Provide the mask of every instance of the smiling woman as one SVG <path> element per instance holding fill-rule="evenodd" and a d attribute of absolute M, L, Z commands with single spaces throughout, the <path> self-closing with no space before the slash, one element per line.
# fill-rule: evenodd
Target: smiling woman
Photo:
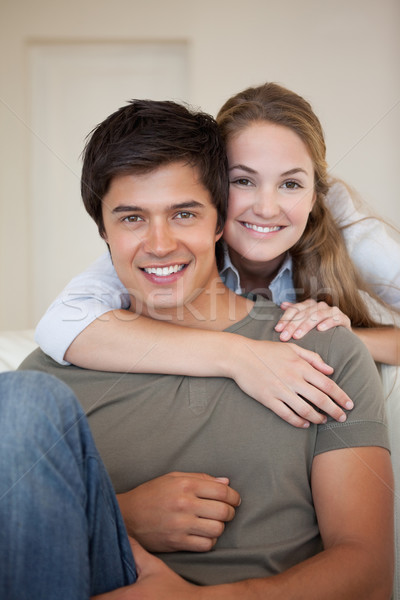
<path fill-rule="evenodd" d="M 227 141 L 227 151 L 230 175 L 230 191 L 227 221 L 224 231 L 224 239 L 230 248 L 230 256 L 239 273 L 242 287 L 246 292 L 251 292 L 256 288 L 262 289 L 269 285 L 278 272 L 287 253 L 303 234 L 311 210 L 315 200 L 314 167 L 307 147 L 297 134 L 289 128 L 265 121 L 252 123 Z"/>
<path fill-rule="evenodd" d="M 338 325 L 351 328 L 365 343 L 376 361 L 400 364 L 400 331 L 394 327 L 382 329 L 380 319 L 371 310 L 371 297 L 382 311 L 386 306 L 362 277 L 364 272 L 372 279 L 364 260 L 355 268 L 347 251 L 345 240 L 354 247 L 352 236 L 357 240 L 357 224 L 345 222 L 349 232 L 346 237 L 332 216 L 339 211 L 333 202 L 327 202 L 327 194 L 332 183 L 328 177 L 325 142 L 321 125 L 308 102 L 293 92 L 275 84 L 267 84 L 238 93 L 228 100 L 220 110 L 217 119 L 226 145 L 231 175 L 228 216 L 223 236 L 230 250 L 224 275 L 230 277 L 229 268 L 236 274 L 244 291 L 262 290 L 266 283 L 273 298 L 285 311 L 276 328 L 282 341 L 302 338 L 311 328 L 326 329 Z M 386 235 L 376 242 L 381 262 L 388 262 L 381 249 L 392 246 L 400 256 L 400 248 Z M 385 280 L 382 296 L 393 297 L 385 292 L 396 283 Z M 372 283 L 380 282 L 380 271 L 374 273 Z M 390 321 L 394 323 L 398 312 L 394 308 Z M 296 305 L 287 304 L 287 300 L 298 300 Z M 367 248 L 366 253 L 373 257 L 374 251 Z"/>

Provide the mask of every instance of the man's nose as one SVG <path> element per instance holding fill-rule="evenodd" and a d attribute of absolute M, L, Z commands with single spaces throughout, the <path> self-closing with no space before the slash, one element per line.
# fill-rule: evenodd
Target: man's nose
<path fill-rule="evenodd" d="M 144 249 L 149 253 L 159 257 L 163 257 L 174 251 L 177 247 L 177 241 L 168 223 L 162 222 L 164 223 L 157 223 L 149 224 L 148 231 L 145 240 Z"/>

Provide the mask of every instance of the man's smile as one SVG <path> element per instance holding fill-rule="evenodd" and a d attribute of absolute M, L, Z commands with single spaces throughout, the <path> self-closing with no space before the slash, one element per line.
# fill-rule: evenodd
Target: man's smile
<path fill-rule="evenodd" d="M 186 267 L 188 265 L 184 264 L 177 264 L 168 266 L 160 267 L 146 267 L 142 269 L 144 271 L 149 274 L 153 274 L 159 276 L 167 276 L 180 271 Z"/>

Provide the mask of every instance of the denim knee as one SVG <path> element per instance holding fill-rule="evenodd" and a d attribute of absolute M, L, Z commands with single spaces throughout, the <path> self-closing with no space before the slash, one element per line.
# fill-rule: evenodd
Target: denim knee
<path fill-rule="evenodd" d="M 32 430 L 46 420 L 52 421 L 56 426 L 64 429 L 81 418 L 84 413 L 71 389 L 65 384 L 56 378 L 45 373 L 32 371 L 14 371 L 0 374 L 0 426 L 3 434 L 16 433 L 22 434 L 21 428 L 27 427 Z"/>
<path fill-rule="evenodd" d="M 1 487 L 8 489 L 11 480 L 18 481 L 19 476 L 29 471 L 44 458 L 55 460 L 66 460 L 67 456 L 78 465 L 83 462 L 83 455 L 92 451 L 93 443 L 83 411 L 70 388 L 54 377 L 43 373 L 26 371 L 4 373 L 0 374 L 0 453 L 2 465 Z"/>

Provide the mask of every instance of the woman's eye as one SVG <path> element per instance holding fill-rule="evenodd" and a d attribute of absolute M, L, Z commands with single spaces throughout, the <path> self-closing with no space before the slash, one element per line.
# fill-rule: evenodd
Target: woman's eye
<path fill-rule="evenodd" d="M 295 181 L 289 180 L 291 181 L 285 181 L 282 185 L 282 187 L 286 189 L 293 190 L 297 189 L 301 187 L 299 183 Z"/>
<path fill-rule="evenodd" d="M 239 186 L 248 186 L 252 185 L 250 180 L 249 180 L 246 178 L 238 178 L 234 180 L 230 183 L 241 185 Z"/>
<path fill-rule="evenodd" d="M 132 223 L 144 220 L 138 215 L 130 215 L 123 218 L 123 222 Z"/>

